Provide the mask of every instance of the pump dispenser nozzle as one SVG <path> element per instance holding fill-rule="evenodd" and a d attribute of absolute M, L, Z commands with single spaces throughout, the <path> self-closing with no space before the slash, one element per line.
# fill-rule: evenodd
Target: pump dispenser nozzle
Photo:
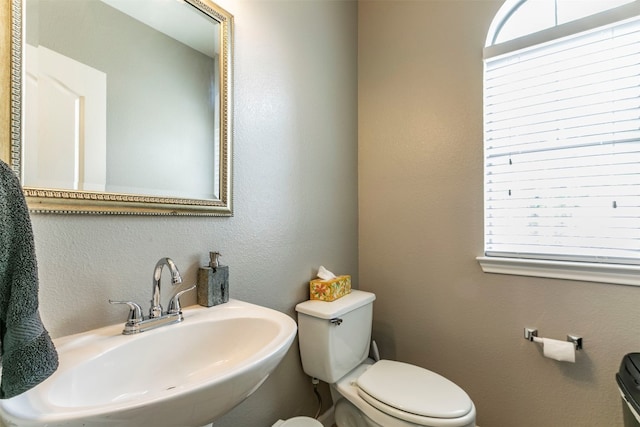
<path fill-rule="evenodd" d="M 221 253 L 217 252 L 209 252 L 209 256 L 210 260 L 209 267 L 215 269 L 219 267 L 219 259 L 222 255 Z"/>

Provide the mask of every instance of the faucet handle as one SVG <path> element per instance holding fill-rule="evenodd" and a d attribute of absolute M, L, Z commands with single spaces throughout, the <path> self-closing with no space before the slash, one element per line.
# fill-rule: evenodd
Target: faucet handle
<path fill-rule="evenodd" d="M 188 288 L 176 293 L 171 299 L 169 303 L 167 313 L 170 314 L 181 314 L 180 297 L 185 293 L 194 290 L 196 287 L 195 283 L 194 285 Z"/>
<path fill-rule="evenodd" d="M 140 305 L 134 302 L 128 301 L 118 301 L 109 299 L 109 304 L 127 304 L 130 309 L 129 314 L 127 320 L 127 324 L 135 324 L 140 322 L 143 320 L 142 311 Z"/>

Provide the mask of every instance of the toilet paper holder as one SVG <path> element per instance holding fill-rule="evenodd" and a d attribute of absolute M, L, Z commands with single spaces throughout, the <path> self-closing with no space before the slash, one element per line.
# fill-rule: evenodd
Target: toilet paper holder
<path fill-rule="evenodd" d="M 574 344 L 576 350 L 581 350 L 583 347 L 583 337 L 579 336 L 568 334 L 565 340 Z M 524 338 L 532 342 L 534 341 L 534 337 L 538 337 L 538 330 L 534 328 L 524 328 Z"/>

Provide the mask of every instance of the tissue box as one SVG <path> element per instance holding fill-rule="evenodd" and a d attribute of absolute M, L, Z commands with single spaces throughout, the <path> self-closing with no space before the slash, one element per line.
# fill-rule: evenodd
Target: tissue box
<path fill-rule="evenodd" d="M 310 281 L 310 299 L 312 300 L 333 301 L 341 297 L 351 293 L 351 279 L 350 275 L 342 275 L 330 280 L 316 279 Z"/>

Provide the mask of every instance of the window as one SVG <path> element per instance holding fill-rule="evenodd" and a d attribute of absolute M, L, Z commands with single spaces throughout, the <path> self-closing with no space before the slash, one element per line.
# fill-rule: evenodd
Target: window
<path fill-rule="evenodd" d="M 484 100 L 485 174 L 485 256 L 479 258 L 484 271 L 640 285 L 640 1 L 618 0 L 520 0 L 507 1 L 492 24 L 485 49 Z"/>

